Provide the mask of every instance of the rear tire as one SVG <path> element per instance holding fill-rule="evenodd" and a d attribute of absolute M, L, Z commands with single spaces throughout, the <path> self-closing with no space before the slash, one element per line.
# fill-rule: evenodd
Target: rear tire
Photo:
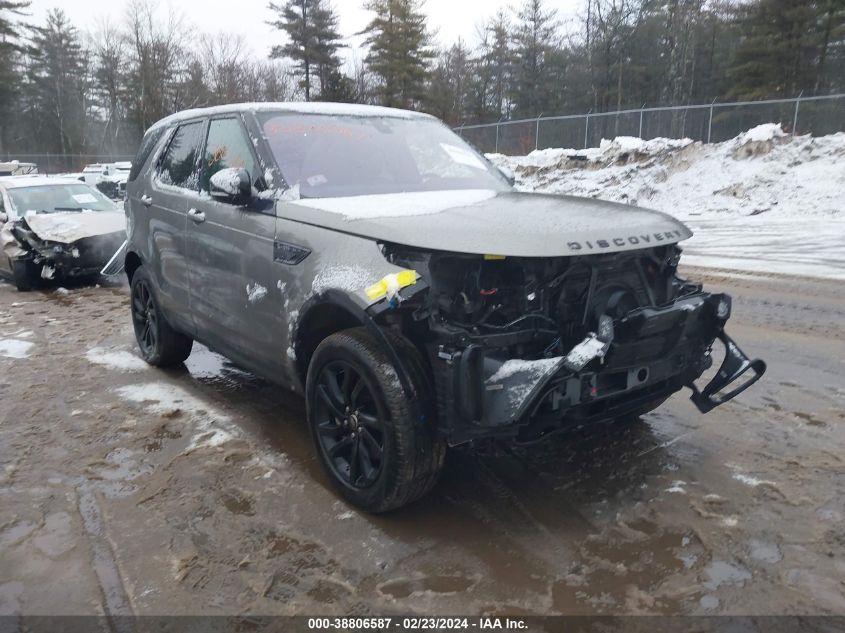
<path fill-rule="evenodd" d="M 17 260 L 13 262 L 13 275 L 14 283 L 18 291 L 25 292 L 31 290 L 39 285 L 41 277 L 41 266 L 35 263 L 31 260 Z"/>
<path fill-rule="evenodd" d="M 155 295 L 151 278 L 143 267 L 139 267 L 133 275 L 130 290 L 131 303 L 130 307 L 136 339 L 143 359 L 148 363 L 154 366 L 164 367 L 178 364 L 187 359 L 191 352 L 193 342 L 191 338 L 176 331 L 170 326 L 161 310 Z"/>
<path fill-rule="evenodd" d="M 432 388 L 419 353 L 406 339 L 388 334 L 407 368 L 422 411 L 417 419 L 400 383 L 395 368 L 377 340 L 365 328 L 354 328 L 330 335 L 318 346 L 309 365 L 306 383 L 306 400 L 310 430 L 321 463 L 336 489 L 350 503 L 369 512 L 381 513 L 406 505 L 425 495 L 436 483 L 443 465 L 446 449 L 445 441 L 435 436 L 427 409 L 433 399 Z"/>

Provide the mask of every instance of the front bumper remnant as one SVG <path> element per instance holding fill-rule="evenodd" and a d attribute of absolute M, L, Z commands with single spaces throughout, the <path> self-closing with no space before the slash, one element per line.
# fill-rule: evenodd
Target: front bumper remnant
<path fill-rule="evenodd" d="M 481 345 L 473 345 L 451 354 L 438 354 L 434 361 L 439 390 L 452 405 L 444 409 L 444 430 L 453 444 L 484 437 L 508 437 L 538 428 L 541 435 L 548 428 L 576 421 L 582 422 L 619 416 L 647 408 L 651 403 L 660 402 L 686 386 L 693 391 L 692 399 L 700 411 L 705 413 L 735 397 L 759 379 L 767 369 L 763 360 L 750 360 L 723 330 L 730 315 L 730 296 L 722 294 L 698 293 L 664 306 L 640 308 L 615 321 L 603 315 L 598 333 L 591 333 L 564 356 L 534 360 L 510 359 L 487 355 Z M 695 383 L 712 364 L 711 348 L 718 339 L 726 348 L 725 359 L 716 374 L 705 387 L 699 388 Z"/>
<path fill-rule="evenodd" d="M 745 354 L 724 331 L 720 330 L 716 337 L 725 345 L 725 357 L 717 373 L 706 386 L 700 389 L 693 383 L 688 386 L 694 391 L 690 399 L 702 413 L 706 413 L 718 406 L 730 400 L 758 381 L 766 371 L 766 365 L 764 361 L 759 359 L 750 360 Z M 738 386 L 728 389 L 750 370 L 753 374 Z"/>

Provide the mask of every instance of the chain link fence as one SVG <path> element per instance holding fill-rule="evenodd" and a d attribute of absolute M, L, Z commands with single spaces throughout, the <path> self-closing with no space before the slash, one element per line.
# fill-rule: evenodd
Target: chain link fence
<path fill-rule="evenodd" d="M 40 174 L 56 174 L 81 172 L 85 165 L 99 163 L 110 163 L 133 160 L 135 155 L 99 154 L 27 154 L 5 153 L 0 155 L 0 163 L 16 160 L 22 163 L 35 163 Z"/>
<path fill-rule="evenodd" d="M 645 139 L 658 137 L 687 138 L 704 142 L 722 142 L 762 123 L 780 123 L 786 132 L 819 136 L 845 130 L 845 94 L 769 100 L 644 108 L 601 113 L 551 116 L 456 127 L 455 131 L 482 151 L 512 155 L 524 155 L 535 149 L 597 147 L 602 139 L 620 136 L 633 136 Z M 80 172 L 86 164 L 131 161 L 135 155 L 95 154 L 17 154 L 8 152 L 0 155 L 0 162 L 15 160 L 36 164 L 40 173 L 51 174 Z"/>
<path fill-rule="evenodd" d="M 757 125 L 765 123 L 780 123 L 785 131 L 795 134 L 811 134 L 816 136 L 845 131 L 845 93 L 821 96 L 754 101 L 644 108 L 601 113 L 554 116 L 542 116 L 532 119 L 501 121 L 497 123 L 461 126 L 453 129 L 483 152 L 513 155 L 524 155 L 536 149 L 597 147 L 602 139 L 609 139 L 619 136 L 631 136 L 647 139 L 659 137 L 686 138 L 709 143 L 725 141 Z"/>

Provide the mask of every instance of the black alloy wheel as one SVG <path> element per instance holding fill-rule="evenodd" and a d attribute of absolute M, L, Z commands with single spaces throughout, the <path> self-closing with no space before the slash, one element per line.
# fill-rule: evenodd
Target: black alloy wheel
<path fill-rule="evenodd" d="M 158 334 L 158 315 L 150 286 L 146 280 L 142 280 L 133 286 L 132 299 L 132 317 L 138 343 L 144 356 L 149 357 L 155 354 Z"/>
<path fill-rule="evenodd" d="M 375 390 L 367 378 L 350 363 L 344 360 L 335 360 L 326 364 L 319 373 L 314 408 L 318 443 L 327 464 L 337 478 L 346 485 L 356 489 L 366 489 L 377 481 L 383 466 L 385 426 L 383 417 L 374 395 Z"/>

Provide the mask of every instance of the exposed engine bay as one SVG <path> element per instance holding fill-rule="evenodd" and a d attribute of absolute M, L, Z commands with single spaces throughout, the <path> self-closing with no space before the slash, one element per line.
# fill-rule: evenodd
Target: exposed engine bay
<path fill-rule="evenodd" d="M 684 280 L 676 274 L 681 249 L 674 243 L 651 248 L 600 255 L 550 258 L 531 258 L 467 255 L 387 245 L 382 249 L 389 262 L 418 272 L 427 288 L 416 285 L 386 307 L 384 319 L 427 350 L 438 395 L 440 424 L 454 444 L 480 437 L 510 435 L 523 442 L 538 439 L 569 421 L 612 417 L 648 411 L 684 386 L 693 387 L 693 400 L 703 413 L 739 393 L 761 376 L 766 364 L 748 359 L 722 331 L 730 312 L 730 296 L 703 292 L 701 285 Z M 717 338 L 724 342 L 727 354 L 719 376 L 701 391 L 693 383 L 712 365 L 711 350 Z M 751 368 L 752 377 L 730 393 L 715 396 Z"/>

